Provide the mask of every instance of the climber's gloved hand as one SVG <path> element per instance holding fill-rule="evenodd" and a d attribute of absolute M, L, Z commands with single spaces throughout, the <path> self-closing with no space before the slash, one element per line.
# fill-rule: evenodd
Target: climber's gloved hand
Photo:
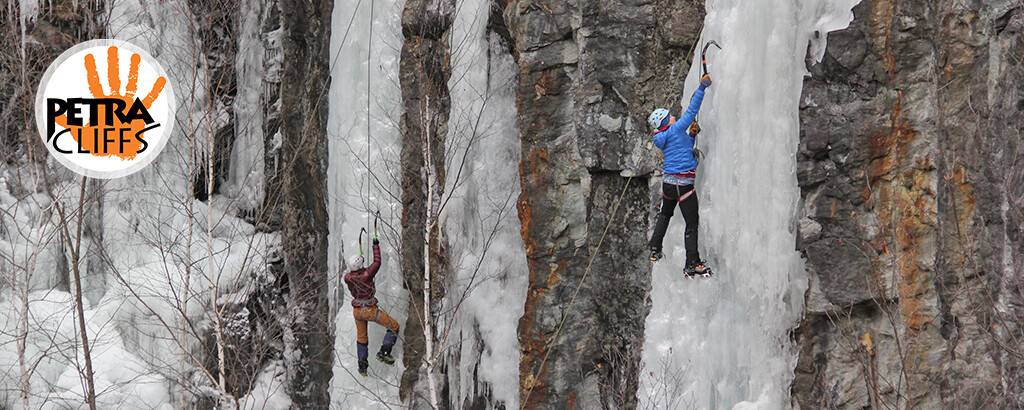
<path fill-rule="evenodd" d="M 696 136 L 701 130 L 699 125 L 696 120 L 695 122 L 694 120 L 689 127 L 688 133 L 693 136 Z"/>
<path fill-rule="evenodd" d="M 378 246 L 379 244 L 379 240 L 376 238 L 374 238 L 372 242 L 374 246 Z"/>
<path fill-rule="evenodd" d="M 707 87 L 711 85 L 712 81 L 709 74 L 705 74 L 701 79 L 699 84 L 703 87 Z"/>

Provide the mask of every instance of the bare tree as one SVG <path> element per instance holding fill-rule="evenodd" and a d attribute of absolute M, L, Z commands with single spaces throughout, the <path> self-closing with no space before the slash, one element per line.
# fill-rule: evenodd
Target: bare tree
<path fill-rule="evenodd" d="M 55 200 L 55 206 L 59 216 L 59 223 L 65 245 L 70 250 L 71 260 L 71 270 L 73 277 L 74 300 L 78 322 L 80 341 L 84 359 L 84 369 L 79 370 L 86 384 L 85 399 L 91 410 L 96 410 L 96 394 L 91 354 L 83 304 L 80 264 L 82 260 L 82 234 L 84 214 L 84 204 L 86 200 L 86 191 L 87 179 L 84 175 L 81 179 L 76 212 L 73 214 L 75 218 L 75 233 L 73 237 L 69 231 L 70 215 L 65 211 L 65 207 Z"/>

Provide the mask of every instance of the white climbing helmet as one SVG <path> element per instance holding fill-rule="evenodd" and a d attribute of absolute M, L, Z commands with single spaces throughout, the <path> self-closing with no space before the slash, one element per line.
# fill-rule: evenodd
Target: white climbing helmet
<path fill-rule="evenodd" d="M 362 256 L 356 255 L 352 256 L 348 259 L 348 263 L 347 267 L 349 271 L 354 271 L 363 268 L 364 260 Z"/>
<path fill-rule="evenodd" d="M 663 120 L 669 116 L 669 110 L 665 108 L 656 108 L 650 115 L 648 119 L 649 124 L 653 130 L 658 130 L 661 126 Z"/>

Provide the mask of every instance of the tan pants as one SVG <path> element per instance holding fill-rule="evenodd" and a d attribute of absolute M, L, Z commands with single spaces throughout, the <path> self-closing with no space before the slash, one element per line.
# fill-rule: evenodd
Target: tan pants
<path fill-rule="evenodd" d="M 397 333 L 400 327 L 398 322 L 377 306 L 369 307 L 353 307 L 353 314 L 357 328 L 357 343 L 368 344 L 367 323 L 370 321 L 377 323 Z"/>

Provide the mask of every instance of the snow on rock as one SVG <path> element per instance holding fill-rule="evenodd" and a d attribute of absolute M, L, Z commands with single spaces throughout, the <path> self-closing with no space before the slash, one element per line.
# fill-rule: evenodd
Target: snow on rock
<path fill-rule="evenodd" d="M 108 3 L 110 19 L 107 36 L 133 42 L 160 60 L 179 99 L 174 135 L 159 159 L 142 171 L 122 179 L 89 182 L 81 267 L 86 292 L 85 315 L 99 408 L 179 408 L 192 396 L 179 385 L 180 371 L 195 372 L 195 364 L 182 349 L 193 354 L 202 350 L 197 339 L 181 329 L 188 320 L 202 333 L 215 302 L 231 303 L 252 290 L 255 281 L 277 257 L 280 235 L 264 233 L 234 215 L 253 201 L 239 204 L 238 197 L 215 196 L 205 203 L 192 198 L 189 181 L 195 158 L 191 144 L 203 144 L 211 121 L 204 103 L 205 81 L 190 20 L 194 18 L 186 1 L 179 0 L 160 1 L 118 0 Z M 37 180 L 41 177 L 25 169 L 14 172 L 0 164 L 0 325 L 0 369 L 0 385 L 13 388 L 0 390 L 0 408 L 22 407 L 23 370 L 27 371 L 29 408 L 82 408 L 85 394 L 81 373 L 84 361 L 67 269 L 74 263 L 63 249 L 53 200 Z M 52 177 L 54 191 L 74 224 L 78 198 L 77 178 L 58 170 Z M 275 389 L 273 369 L 258 381 L 257 401 L 287 406 Z M 242 58 L 244 68 L 260 65 L 252 46 Z M 24 7 L 39 5 L 34 1 L 22 2 L 22 19 L 33 17 Z M 246 101 L 255 104 L 261 90 L 252 90 Z M 19 357 L 19 340 L 24 339 L 24 354 Z"/>
<path fill-rule="evenodd" d="M 259 375 L 256 380 L 251 392 L 244 397 L 238 400 L 239 408 L 245 410 L 285 410 L 290 408 L 292 401 L 285 392 L 285 387 L 286 381 L 284 377 L 285 370 L 283 364 L 279 362 L 274 362 L 266 367 Z"/>

